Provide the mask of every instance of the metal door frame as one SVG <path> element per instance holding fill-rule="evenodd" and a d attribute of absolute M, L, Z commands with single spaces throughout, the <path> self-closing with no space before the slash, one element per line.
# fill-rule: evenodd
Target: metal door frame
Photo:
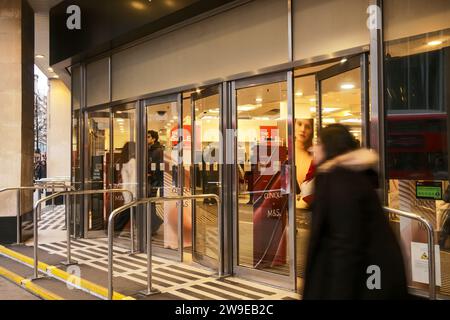
<path fill-rule="evenodd" d="M 196 166 L 199 165 L 195 163 L 196 128 L 196 110 L 195 101 L 215 95 L 219 95 L 219 103 L 218 107 L 220 112 L 219 114 L 220 132 L 224 133 L 224 125 L 223 121 L 224 117 L 224 106 L 223 102 L 224 92 L 224 88 L 221 84 L 217 84 L 205 88 L 196 92 L 191 95 L 192 128 L 191 155 L 192 159 L 191 170 L 191 191 L 194 196 L 196 193 Z M 210 257 L 198 253 L 196 249 L 196 204 L 194 200 L 192 203 L 192 258 L 194 262 L 217 271 L 219 261 L 223 261 L 223 257 L 217 261 Z M 220 196 L 221 194 L 223 197 L 224 185 L 223 161 L 219 165 L 219 176 Z M 224 134 L 222 134 L 222 140 L 219 147 L 220 159 L 223 160 L 223 152 L 225 148 Z M 222 231 L 218 229 L 218 237 L 222 237 L 224 236 Z M 218 247 L 217 253 L 219 256 L 221 251 Z M 221 218 L 218 211 L 218 220 Z M 223 202 L 222 204 L 222 213 L 223 211 Z"/>
<path fill-rule="evenodd" d="M 296 243 L 295 228 L 295 196 L 293 192 L 289 192 L 288 223 L 288 259 L 289 275 L 283 275 L 261 270 L 257 270 L 239 265 L 239 236 L 238 221 L 239 217 L 238 180 L 237 156 L 235 156 L 233 168 L 232 180 L 233 192 L 233 274 L 239 277 L 288 289 L 293 291 L 297 289 Z M 286 82 L 287 86 L 287 106 L 288 110 L 286 122 L 287 126 L 288 158 L 291 177 L 295 176 L 295 151 L 292 146 L 294 142 L 294 129 L 293 125 L 294 113 L 294 82 L 293 71 L 287 71 L 234 81 L 231 84 L 231 115 L 232 128 L 236 134 L 234 135 L 233 148 L 234 154 L 237 155 L 238 139 L 237 128 L 238 130 L 237 94 L 237 90 L 247 88 L 281 82 Z M 292 178 L 291 183 L 295 180 Z"/>
<path fill-rule="evenodd" d="M 148 150 L 147 138 L 148 128 L 148 110 L 153 106 L 168 103 L 177 103 L 178 128 L 183 128 L 183 118 L 182 93 L 176 93 L 174 94 L 168 95 L 147 99 L 141 100 L 142 116 L 142 124 L 141 141 L 142 153 L 140 157 L 141 176 L 143 187 L 143 191 L 144 199 L 148 194 L 147 178 Z M 178 241 L 178 250 L 169 249 L 157 246 L 153 246 L 154 255 L 176 261 L 181 262 L 183 261 L 184 249 L 184 244 L 180 245 L 182 241 Z M 178 176 L 176 177 L 179 187 L 179 195 L 181 196 L 183 192 L 183 166 L 182 161 L 178 161 Z M 180 227 L 180 220 L 182 223 L 183 210 L 183 206 L 178 203 L 178 220 L 179 224 L 178 229 L 178 233 L 180 233 L 180 229 L 183 230 L 183 223 Z M 146 233 L 142 231 L 142 235 L 140 238 L 144 245 L 146 242 Z M 147 222 L 146 216 L 144 215 L 141 220 L 144 226 L 145 226 Z M 182 137 L 180 134 L 179 137 L 178 144 L 182 143 Z M 182 150 L 179 154 L 180 159 L 182 159 Z M 181 239 L 180 234 L 178 234 L 178 239 Z"/>

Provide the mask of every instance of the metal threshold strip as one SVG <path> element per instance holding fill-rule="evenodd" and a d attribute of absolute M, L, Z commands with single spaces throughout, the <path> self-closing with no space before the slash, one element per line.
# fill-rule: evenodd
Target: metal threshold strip
<path fill-rule="evenodd" d="M 39 270 L 49 277 L 63 282 L 69 287 L 75 288 L 85 292 L 101 299 L 106 300 L 108 295 L 108 290 L 105 288 L 92 282 L 86 280 L 74 275 L 72 275 L 54 266 L 51 266 L 42 262 L 39 262 Z M 32 268 L 34 265 L 34 259 L 0 245 L 0 256 L 2 256 Z M 134 298 L 125 296 L 114 291 L 113 300 L 135 300 Z M 39 287 L 28 280 L 25 280 L 24 284 L 30 287 Z M 21 277 L 17 278 L 14 274 L 9 272 L 8 275 L 17 280 Z"/>

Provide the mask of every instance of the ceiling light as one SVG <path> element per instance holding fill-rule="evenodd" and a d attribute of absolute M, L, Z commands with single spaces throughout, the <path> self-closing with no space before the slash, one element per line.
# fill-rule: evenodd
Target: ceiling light
<path fill-rule="evenodd" d="M 303 96 L 303 92 L 297 92 L 296 95 L 298 97 L 302 97 Z"/>
<path fill-rule="evenodd" d="M 220 110 L 218 109 L 210 109 L 209 112 L 211 113 L 220 114 Z"/>
<path fill-rule="evenodd" d="M 346 63 L 348 60 L 347 58 L 343 58 L 341 61 L 342 64 Z"/>
<path fill-rule="evenodd" d="M 261 98 L 257 98 L 256 101 L 258 103 L 262 103 L 263 101 L 263 99 Z"/>
<path fill-rule="evenodd" d="M 134 9 L 140 10 L 144 10 L 146 7 L 146 5 L 138 1 L 133 1 L 132 0 L 131 5 Z"/>
<path fill-rule="evenodd" d="M 54 75 L 50 78 L 55 79 L 59 79 L 59 76 L 55 74 L 56 75 Z"/>
<path fill-rule="evenodd" d="M 48 71 L 53 73 L 54 71 L 54 69 L 50 67 L 49 66 Z"/>
<path fill-rule="evenodd" d="M 356 85 L 355 87 L 355 84 L 348 83 L 346 84 L 342 84 L 341 87 L 342 90 L 350 90 L 355 89 Z"/>
<path fill-rule="evenodd" d="M 43 59 L 46 57 L 43 55 L 39 54 L 35 56 L 35 58 L 39 59 Z"/>
<path fill-rule="evenodd" d="M 325 118 L 321 121 L 325 124 L 335 124 L 336 122 L 337 121 L 333 118 Z"/>
<path fill-rule="evenodd" d="M 316 111 L 317 111 L 315 107 L 311 107 L 310 110 L 311 113 L 316 113 Z"/>
<path fill-rule="evenodd" d="M 308 101 L 312 102 L 316 102 L 318 100 L 316 98 L 312 98 Z"/>
<path fill-rule="evenodd" d="M 444 43 L 442 42 L 444 41 L 439 40 L 436 40 L 428 42 L 428 46 L 438 46 Z"/>
<path fill-rule="evenodd" d="M 360 123 L 363 121 L 360 119 L 344 119 L 346 120 L 342 120 L 341 123 Z"/>
<path fill-rule="evenodd" d="M 256 109 L 256 106 L 252 105 L 245 105 L 241 106 L 238 106 L 238 111 L 244 112 L 251 111 Z"/>

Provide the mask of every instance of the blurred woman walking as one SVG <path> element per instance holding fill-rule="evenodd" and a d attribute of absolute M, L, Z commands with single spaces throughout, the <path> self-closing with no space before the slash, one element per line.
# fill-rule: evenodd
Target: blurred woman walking
<path fill-rule="evenodd" d="M 376 153 L 365 149 L 360 149 L 358 142 L 345 126 L 336 124 L 323 129 L 318 136 L 320 140 L 314 151 L 314 160 L 317 170 L 310 240 L 303 298 L 307 300 L 378 299 L 406 299 L 408 295 L 404 263 L 400 247 L 385 215 L 376 191 L 379 182 L 377 173 L 378 157 Z M 380 271 L 377 275 L 373 270 Z"/>

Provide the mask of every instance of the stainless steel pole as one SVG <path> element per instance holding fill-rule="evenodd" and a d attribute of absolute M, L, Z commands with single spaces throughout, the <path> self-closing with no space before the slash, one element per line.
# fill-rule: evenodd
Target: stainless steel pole
<path fill-rule="evenodd" d="M 31 280 L 35 280 L 39 278 L 38 261 L 38 226 L 39 222 L 38 219 L 41 209 L 41 204 L 40 204 L 34 208 L 34 224 L 33 228 L 34 240 L 34 270 L 33 279 Z"/>
<path fill-rule="evenodd" d="M 69 225 L 70 227 L 71 210 L 71 206 L 70 195 L 65 193 L 64 198 L 65 207 L 66 215 L 66 227 L 67 225 L 66 232 L 66 248 L 67 258 L 66 262 L 63 263 L 63 265 L 68 266 L 77 264 L 77 262 L 76 261 L 72 261 L 71 256 L 71 231 Z"/>
<path fill-rule="evenodd" d="M 56 210 L 55 209 L 55 198 L 52 198 L 52 211 Z M 53 183 L 50 185 L 52 186 L 51 191 L 52 189 L 52 196 L 55 192 L 55 184 Z M 41 215 L 40 218 L 41 220 Z"/>
<path fill-rule="evenodd" d="M 154 290 L 152 284 L 152 219 L 151 221 L 152 213 L 152 207 L 153 201 L 150 201 L 147 205 L 147 261 L 147 290 L 140 293 L 145 296 L 149 296 L 154 295 L 160 293 L 158 290 Z"/>
<path fill-rule="evenodd" d="M 130 225 L 131 223 L 130 229 L 131 247 L 131 254 L 135 254 L 135 248 L 134 223 L 135 207 L 132 207 L 130 210 Z"/>
<path fill-rule="evenodd" d="M 436 282 L 435 275 L 436 277 L 435 258 L 434 233 L 433 229 L 430 224 L 426 224 L 428 235 L 428 244 L 429 258 L 428 262 L 429 272 L 429 280 L 430 300 L 436 300 Z"/>
<path fill-rule="evenodd" d="M 22 240 L 21 239 L 21 189 L 18 189 L 17 192 L 17 222 L 16 233 L 17 231 L 16 240 L 17 244 L 21 244 Z"/>
<path fill-rule="evenodd" d="M 147 288 L 147 294 L 151 294 L 152 292 L 152 238 L 152 204 L 150 201 L 147 205 L 147 281 L 148 279 Z"/>
<path fill-rule="evenodd" d="M 108 224 L 108 300 L 113 300 L 113 250 L 114 228 L 114 213 L 112 213 L 109 219 Z"/>

